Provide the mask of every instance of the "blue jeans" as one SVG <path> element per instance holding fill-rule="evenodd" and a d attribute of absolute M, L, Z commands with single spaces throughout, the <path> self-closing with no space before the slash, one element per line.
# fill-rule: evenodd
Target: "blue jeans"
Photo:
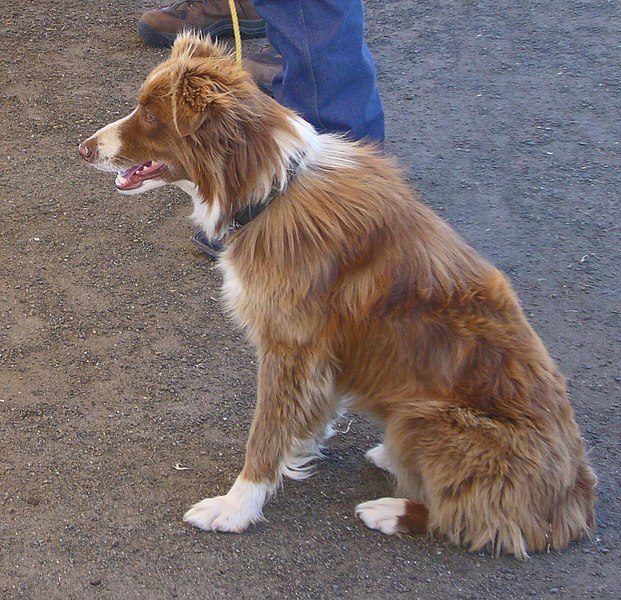
<path fill-rule="evenodd" d="M 254 8 L 266 22 L 268 40 L 283 57 L 284 69 L 273 81 L 274 98 L 300 114 L 320 131 L 341 132 L 351 139 L 364 138 L 382 143 L 384 139 L 384 115 L 376 79 L 375 65 L 364 39 L 364 16 L 362 0 L 253 0 Z"/>

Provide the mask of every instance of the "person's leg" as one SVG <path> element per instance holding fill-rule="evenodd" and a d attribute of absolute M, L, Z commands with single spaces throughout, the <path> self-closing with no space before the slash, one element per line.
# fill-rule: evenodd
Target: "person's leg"
<path fill-rule="evenodd" d="M 284 70 L 273 80 L 273 96 L 284 105 L 295 110 L 320 131 L 341 132 L 351 139 L 365 139 L 384 142 L 384 115 L 377 85 L 375 65 L 364 39 L 364 14 L 361 0 L 253 0 L 257 12 L 266 22 L 268 39 L 284 58 Z"/>

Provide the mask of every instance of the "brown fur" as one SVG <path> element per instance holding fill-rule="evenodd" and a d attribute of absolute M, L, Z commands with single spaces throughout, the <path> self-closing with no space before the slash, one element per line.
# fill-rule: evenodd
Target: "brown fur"
<path fill-rule="evenodd" d="M 429 528 L 429 510 L 422 504 L 408 500 L 405 509 L 405 513 L 398 518 L 397 527 L 397 531 L 408 533 L 426 533 Z"/>
<path fill-rule="evenodd" d="M 412 500 L 398 525 L 411 531 L 428 530 L 474 550 L 489 547 L 521 557 L 528 552 L 562 547 L 588 534 L 594 525 L 594 478 L 560 372 L 528 323 L 507 280 L 454 233 L 449 226 L 414 197 L 392 164 L 369 146 L 335 140 L 336 147 L 347 150 L 348 167 L 317 164 L 301 171 L 261 215 L 228 238 L 223 263 L 226 303 L 257 348 L 259 358 L 257 407 L 249 438 L 242 477 L 248 481 L 277 483 L 284 465 L 307 439 L 320 439 L 344 396 L 350 398 L 352 406 L 378 417 L 385 425 L 385 446 L 395 466 L 398 493 Z M 247 75 L 210 43 L 186 35 L 177 42 L 169 60 L 155 69 L 140 91 L 138 112 L 125 126 L 122 155 L 135 163 L 152 158 L 170 165 L 169 180 L 187 179 L 197 184 L 206 203 L 217 197 L 222 210 L 220 228 L 222 232 L 241 208 L 265 197 L 284 160 L 277 140 L 287 136 L 303 148 L 303 141 L 291 125 L 291 113 L 259 92 Z M 144 121 L 146 110 L 155 115 L 155 122 Z"/>

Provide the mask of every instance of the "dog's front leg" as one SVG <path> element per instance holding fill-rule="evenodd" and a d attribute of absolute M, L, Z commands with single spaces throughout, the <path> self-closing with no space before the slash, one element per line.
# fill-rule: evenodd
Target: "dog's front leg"
<path fill-rule="evenodd" d="M 296 459 L 303 448 L 320 437 L 325 430 L 333 414 L 333 378 L 331 369 L 326 362 L 318 358 L 318 353 L 312 348 L 288 348 L 280 352 L 265 352 L 260 356 L 258 382 L 258 399 L 247 445 L 244 468 L 226 495 L 203 500 L 192 507 L 184 516 L 184 520 L 204 530 L 230 531 L 239 532 L 245 530 L 249 525 L 262 519 L 262 508 L 269 495 L 275 491 L 284 472 L 290 474 L 292 469 L 287 463 Z"/>

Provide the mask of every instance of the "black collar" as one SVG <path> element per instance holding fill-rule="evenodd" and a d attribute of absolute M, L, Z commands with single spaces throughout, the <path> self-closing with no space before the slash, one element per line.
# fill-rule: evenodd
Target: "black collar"
<path fill-rule="evenodd" d="M 244 226 L 259 215 L 275 198 L 285 191 L 297 174 L 297 171 L 304 156 L 290 160 L 286 173 L 287 177 L 283 186 L 281 182 L 275 182 L 272 187 L 268 195 L 258 203 L 249 205 L 244 209 L 235 215 L 234 222 L 234 227 L 237 228 Z"/>

